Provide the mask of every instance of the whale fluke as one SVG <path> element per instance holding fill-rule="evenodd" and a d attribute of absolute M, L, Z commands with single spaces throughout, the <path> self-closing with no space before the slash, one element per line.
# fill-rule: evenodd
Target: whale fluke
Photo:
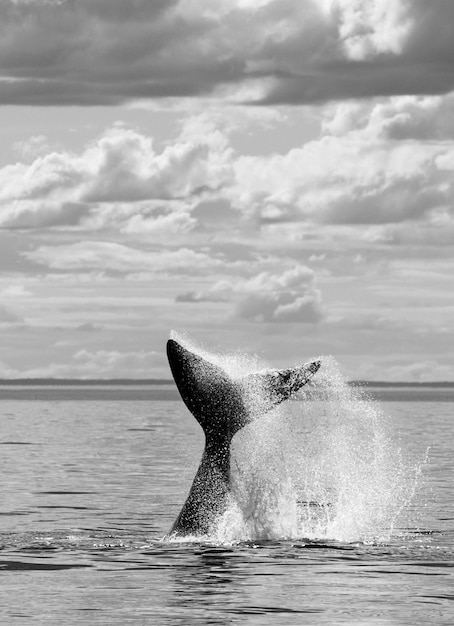
<path fill-rule="evenodd" d="M 185 535 L 208 534 L 218 516 L 224 512 L 230 492 L 229 468 L 230 462 L 230 444 L 235 433 L 248 424 L 287 399 L 309 381 L 320 367 L 320 361 L 313 361 L 297 367 L 281 370 L 268 370 L 251 374 L 240 379 L 233 379 L 224 369 L 189 351 L 174 339 L 167 341 L 167 354 L 173 377 L 184 403 L 200 424 L 205 434 L 205 447 L 201 462 L 187 499 L 171 530 L 172 534 Z"/>

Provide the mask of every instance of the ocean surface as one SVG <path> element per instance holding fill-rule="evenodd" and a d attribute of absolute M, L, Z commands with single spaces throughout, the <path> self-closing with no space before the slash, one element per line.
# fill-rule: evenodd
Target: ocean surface
<path fill-rule="evenodd" d="M 235 446 L 235 484 L 239 505 L 226 516 L 215 536 L 183 541 L 165 537 L 188 492 L 202 452 L 202 431 L 171 386 L 129 387 L 5 387 L 0 387 L 0 624 L 87 625 L 319 624 L 380 625 L 454 624 L 454 390 L 380 388 L 363 397 L 344 389 L 328 396 L 286 403 L 286 409 L 267 416 L 254 432 L 247 427 Z"/>

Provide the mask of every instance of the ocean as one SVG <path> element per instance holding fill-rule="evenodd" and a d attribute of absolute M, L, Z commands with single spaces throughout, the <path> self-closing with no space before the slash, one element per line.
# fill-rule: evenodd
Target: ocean
<path fill-rule="evenodd" d="M 177 540 L 165 536 L 186 498 L 202 452 L 202 432 L 172 386 L 1 386 L 0 391 L 0 484 L 0 624 L 204 625 L 245 624 L 453 625 L 454 621 L 454 426 L 454 389 L 371 388 L 366 397 L 341 390 L 328 397 L 308 398 L 286 403 L 285 410 L 268 415 L 255 431 L 247 428 L 235 445 L 235 484 L 239 506 L 228 513 L 215 536 Z"/>

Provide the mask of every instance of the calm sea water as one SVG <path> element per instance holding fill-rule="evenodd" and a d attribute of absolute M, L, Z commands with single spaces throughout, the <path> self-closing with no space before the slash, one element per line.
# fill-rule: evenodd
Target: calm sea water
<path fill-rule="evenodd" d="M 353 625 L 454 624 L 454 510 L 452 489 L 454 480 L 454 392 L 447 390 L 381 390 L 380 406 L 367 403 L 386 422 L 387 444 L 377 443 L 380 451 L 405 460 L 414 479 L 415 496 L 406 498 L 403 512 L 393 520 L 387 536 L 370 540 L 353 536 L 359 520 L 372 519 L 366 506 L 393 508 L 394 489 L 367 497 L 361 491 L 378 489 L 372 478 L 384 470 L 379 463 L 366 482 L 359 474 L 354 504 L 334 526 L 321 537 L 295 536 L 295 530 L 286 538 L 257 538 L 179 542 L 163 539 L 187 494 L 202 451 L 202 432 L 172 388 L 4 388 L 0 389 L 0 578 L 0 624 L 119 624 L 258 624 L 348 624 Z M 333 478 L 331 462 L 337 466 L 336 484 L 351 482 L 356 451 L 347 465 L 324 457 L 317 467 L 318 485 Z M 318 409 L 321 422 L 317 422 L 313 409 L 307 420 L 313 425 L 300 436 L 321 442 L 327 415 Z M 335 413 L 337 433 L 346 432 L 348 418 Z M 275 431 L 281 433 L 280 447 L 286 446 L 286 429 Z M 309 511 L 318 507 L 308 498 L 303 505 Z M 313 465 L 306 473 L 306 480 L 316 475 Z M 341 538 L 347 527 L 349 538 Z"/>

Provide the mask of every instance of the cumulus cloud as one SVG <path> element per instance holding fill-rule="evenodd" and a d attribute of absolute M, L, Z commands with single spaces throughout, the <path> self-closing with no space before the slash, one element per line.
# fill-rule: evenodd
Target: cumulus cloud
<path fill-rule="evenodd" d="M 243 297 L 236 306 L 236 313 L 239 318 L 260 322 L 275 323 L 283 322 L 286 323 L 314 323 L 318 322 L 322 319 L 322 315 L 320 305 L 320 299 L 317 294 L 309 293 L 303 296 L 298 296 L 296 292 L 288 291 L 280 292 L 267 292 L 261 293 L 253 292 Z"/>
<path fill-rule="evenodd" d="M 19 141 L 13 144 L 13 148 L 19 157 L 26 161 L 26 162 L 35 160 L 37 157 L 45 155 L 52 151 L 50 143 L 45 135 L 34 135 L 24 141 Z"/>
<path fill-rule="evenodd" d="M 396 94 L 444 93 L 452 89 L 453 79 L 452 59 L 453 46 L 451 34 L 444 26 L 454 19 L 452 4 L 449 0 L 432 0 L 429 10 L 426 0 L 306 0 L 274 0 L 253 3 L 242 0 L 208 3 L 197 0 L 117 0 L 41 1 L 21 2 L 6 0 L 0 4 L 0 104 L 69 105 L 115 105 L 129 101 L 168 97 L 228 96 L 277 103 L 311 103 L 337 99 Z"/>
<path fill-rule="evenodd" d="M 303 266 L 297 266 L 280 274 L 262 273 L 246 282 L 242 287 L 243 293 L 236 306 L 236 313 L 238 317 L 255 321 L 277 323 L 281 322 L 292 323 L 318 323 L 323 317 L 321 302 L 321 292 L 315 287 L 313 271 Z"/>
<path fill-rule="evenodd" d="M 323 107 L 321 136 L 281 154 L 240 155 L 232 149 L 227 130 L 205 115 L 194 115 L 185 120 L 179 135 L 161 151 L 155 151 L 152 137 L 133 129 L 116 125 L 79 153 L 51 152 L 28 163 L 22 162 L 0 168 L 0 225 L 9 228 L 60 228 L 113 231 L 158 242 L 168 237 L 185 243 L 192 235 L 222 231 L 228 239 L 239 225 L 245 234 L 269 225 L 299 222 L 306 225 L 388 225 L 408 222 L 447 227 L 453 216 L 454 123 L 454 94 L 443 97 L 396 97 L 365 102 L 345 102 Z"/>
<path fill-rule="evenodd" d="M 449 164 L 454 151 L 452 142 L 445 139 L 452 130 L 453 98 L 393 98 L 383 102 L 345 103 L 326 107 L 321 137 L 281 155 L 239 157 L 235 163 L 237 187 L 236 205 L 252 218 L 258 219 L 260 223 L 272 223 L 301 221 L 329 224 L 389 224 L 452 215 L 453 199 L 453 187 Z M 418 134 L 427 136 L 427 141 L 418 140 Z M 443 141 L 436 141 L 446 131 Z"/>
<path fill-rule="evenodd" d="M 221 138 L 221 133 L 212 126 L 200 137 L 184 138 L 187 128 L 183 128 L 181 137 L 158 153 L 154 151 L 152 138 L 122 126 L 114 126 L 79 154 L 64 152 L 51 152 L 37 158 L 30 163 L 20 162 L 0 168 L 0 224 L 9 227 L 29 228 L 53 226 L 82 226 L 87 229 L 116 225 L 128 232 L 146 231 L 151 235 L 173 234 L 180 230 L 187 233 L 195 223 L 188 213 L 211 189 L 218 190 L 231 179 L 230 147 Z"/>
<path fill-rule="evenodd" d="M 454 138 L 454 94 L 450 93 L 445 96 L 408 96 L 387 98 L 382 100 L 347 102 L 325 108 L 324 118 L 322 128 L 324 134 L 334 136 L 341 136 L 353 133 L 361 134 L 375 140 L 379 139 L 397 141 L 447 141 Z"/>
<path fill-rule="evenodd" d="M 338 0 L 331 3 L 331 11 L 337 16 L 340 36 L 347 54 L 351 59 L 359 61 L 381 53 L 393 53 L 397 55 L 401 53 L 411 27 L 410 14 L 410 6 L 400 0 Z"/>
<path fill-rule="evenodd" d="M 296 266 L 281 273 L 263 272 L 250 279 L 238 279 L 234 281 L 223 280 L 216 283 L 207 291 L 191 291 L 178 294 L 175 301 L 190 303 L 232 301 L 234 314 L 237 318 L 261 323 L 319 323 L 323 318 L 321 293 L 315 286 L 314 272 L 305 266 Z"/>

